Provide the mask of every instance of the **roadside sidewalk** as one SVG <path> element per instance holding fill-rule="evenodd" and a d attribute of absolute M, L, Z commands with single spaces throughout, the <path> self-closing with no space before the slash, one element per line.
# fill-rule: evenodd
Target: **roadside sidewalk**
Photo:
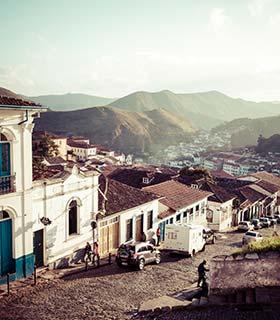
<path fill-rule="evenodd" d="M 86 272 L 90 270 L 102 268 L 103 266 L 107 266 L 113 263 L 113 256 L 111 256 L 111 263 L 107 257 L 103 259 L 100 259 L 100 266 L 84 263 L 74 264 L 67 268 L 63 269 L 56 269 L 50 270 L 46 267 L 44 268 L 40 268 L 36 270 L 36 281 L 34 275 L 34 274 L 25 278 L 20 279 L 15 281 L 11 281 L 9 285 L 9 295 L 17 294 L 26 292 L 35 286 L 62 278 L 71 275 Z M 0 285 L 0 296 L 8 296 L 8 288 L 7 283 Z"/>

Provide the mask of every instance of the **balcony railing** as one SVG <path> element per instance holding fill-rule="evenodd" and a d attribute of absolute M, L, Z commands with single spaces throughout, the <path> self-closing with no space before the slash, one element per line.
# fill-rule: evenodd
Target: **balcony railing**
<path fill-rule="evenodd" d="M 4 176 L 0 177 L 0 195 L 9 193 L 14 192 L 15 192 L 15 178 L 14 174 L 13 176 L 9 175 L 11 176 Z"/>

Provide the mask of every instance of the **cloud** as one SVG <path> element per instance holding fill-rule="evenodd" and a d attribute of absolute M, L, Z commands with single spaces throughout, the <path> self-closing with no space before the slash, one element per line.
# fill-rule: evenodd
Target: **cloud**
<path fill-rule="evenodd" d="M 270 15 L 269 22 L 269 26 L 273 28 L 277 28 L 277 33 L 278 33 L 280 26 L 280 13 L 277 13 L 275 14 L 271 16 Z"/>
<path fill-rule="evenodd" d="M 217 33 L 221 32 L 224 28 L 226 24 L 229 20 L 229 18 L 225 13 L 225 9 L 221 8 L 215 8 L 210 12 L 210 16 L 209 21 L 211 28 L 215 31 L 213 32 Z"/>
<path fill-rule="evenodd" d="M 269 1 L 270 0 L 251 0 L 249 4 L 248 5 L 248 9 L 251 16 L 256 17 L 260 16 L 262 15 L 265 8 Z"/>

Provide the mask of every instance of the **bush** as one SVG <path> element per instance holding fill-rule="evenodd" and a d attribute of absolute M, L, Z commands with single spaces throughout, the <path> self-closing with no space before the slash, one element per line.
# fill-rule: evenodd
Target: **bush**
<path fill-rule="evenodd" d="M 273 236 L 275 237 L 266 238 L 261 241 L 257 242 L 251 242 L 246 248 L 242 249 L 240 253 L 258 253 L 270 251 L 280 251 L 280 236 Z"/>

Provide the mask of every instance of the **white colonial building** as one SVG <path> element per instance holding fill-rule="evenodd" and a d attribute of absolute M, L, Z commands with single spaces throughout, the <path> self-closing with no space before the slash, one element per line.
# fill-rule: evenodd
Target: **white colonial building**
<path fill-rule="evenodd" d="M 0 97 L 0 282 L 5 280 L 4 276 L 9 273 L 12 280 L 30 275 L 33 271 L 35 261 L 37 266 L 50 265 L 57 266 L 56 262 L 66 256 L 69 261 L 74 258 L 73 254 L 85 246 L 85 242 L 93 238 L 94 234 L 91 224 L 98 212 L 98 179 L 99 173 L 95 171 L 79 172 L 78 168 L 74 166 L 71 170 L 66 168 L 58 172 L 52 169 L 42 170 L 42 176 L 36 172 L 36 178 L 33 182 L 32 163 L 32 141 L 33 117 L 44 110 L 38 105 L 18 99 L 4 97 Z"/>
<path fill-rule="evenodd" d="M 12 279 L 23 277 L 32 273 L 34 267 L 33 244 L 32 199 L 32 193 L 33 189 L 32 180 L 32 140 L 33 116 L 41 111 L 41 107 L 34 104 L 11 98 L 4 97 L 0 97 L 0 278 L 10 272 Z"/>
<path fill-rule="evenodd" d="M 180 223 L 184 223 L 207 226 L 206 209 L 208 202 L 208 198 L 212 193 L 189 187 L 179 182 L 171 180 L 141 189 L 146 191 L 151 192 L 162 198 L 159 201 L 159 208 L 158 223 L 161 230 L 161 237 L 164 241 L 165 229 L 166 224 Z"/>

